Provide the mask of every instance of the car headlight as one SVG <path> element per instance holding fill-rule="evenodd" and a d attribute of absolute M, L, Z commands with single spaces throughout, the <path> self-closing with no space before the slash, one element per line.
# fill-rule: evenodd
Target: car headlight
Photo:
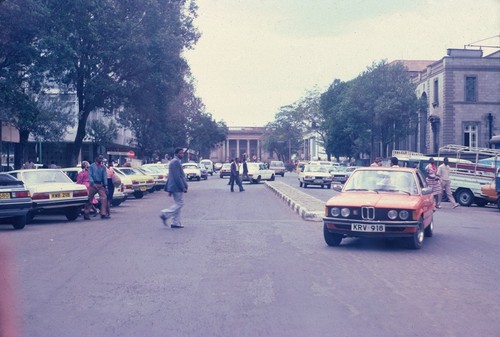
<path fill-rule="evenodd" d="M 334 208 L 331 208 L 330 213 L 333 217 L 338 217 L 340 214 L 340 209 L 336 207 L 332 207 Z"/>
<path fill-rule="evenodd" d="M 388 215 L 389 219 L 394 220 L 397 218 L 398 214 L 399 213 L 395 210 L 390 210 L 389 212 L 388 210 Z"/>
<path fill-rule="evenodd" d="M 341 215 L 344 217 L 348 217 L 350 214 L 350 209 L 348 208 L 342 208 L 341 211 Z"/>
<path fill-rule="evenodd" d="M 407 220 L 409 216 L 409 212 L 405 210 L 403 210 L 399 212 L 399 216 L 401 220 Z"/>

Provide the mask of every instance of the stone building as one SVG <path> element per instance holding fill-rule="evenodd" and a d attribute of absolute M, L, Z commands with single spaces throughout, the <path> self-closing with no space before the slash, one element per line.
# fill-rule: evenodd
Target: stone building
<path fill-rule="evenodd" d="M 416 95 L 426 99 L 428 103 L 427 111 L 419 111 L 419 120 L 417 133 L 414 144 L 408 149 L 428 154 L 437 153 L 440 147 L 451 144 L 475 147 L 489 147 L 492 136 L 500 134 L 500 51 L 484 56 L 482 50 L 462 49 L 448 49 L 447 55 L 440 60 L 428 65 L 413 78 L 413 82 L 417 85 Z"/>
<path fill-rule="evenodd" d="M 211 150 L 210 159 L 215 162 L 228 162 L 236 157 L 241 158 L 245 157 L 252 161 L 267 161 L 272 157 L 263 146 L 263 139 L 265 131 L 265 127 L 229 127 L 227 138 L 225 141 L 218 144 Z"/>

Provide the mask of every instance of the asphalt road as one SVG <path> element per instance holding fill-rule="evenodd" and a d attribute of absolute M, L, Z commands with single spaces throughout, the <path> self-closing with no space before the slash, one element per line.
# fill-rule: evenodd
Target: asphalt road
<path fill-rule="evenodd" d="M 345 239 L 340 247 L 327 247 L 322 238 L 322 223 L 304 221 L 263 184 L 245 185 L 246 191 L 230 193 L 227 180 L 214 176 L 205 181 L 190 183 L 183 211 L 184 230 L 163 227 L 158 212 L 172 201 L 164 192 L 157 192 L 138 200 L 129 200 L 112 211 L 112 219 L 68 222 L 62 217 L 39 217 L 22 231 L 13 231 L 7 226 L 0 227 L 0 239 L 10 242 L 18 283 L 22 336 L 383 336 L 500 336 L 500 231 L 499 212 L 494 208 L 443 208 L 435 214 L 435 237 L 427 239 L 421 251 L 409 250 L 398 242 Z M 334 190 L 308 189 L 324 201 Z M 285 175 L 282 181 L 293 179 L 293 175 Z"/>

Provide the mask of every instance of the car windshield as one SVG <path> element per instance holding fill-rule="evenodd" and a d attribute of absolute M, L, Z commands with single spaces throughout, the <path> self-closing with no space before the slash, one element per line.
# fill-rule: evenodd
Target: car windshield
<path fill-rule="evenodd" d="M 384 170 L 358 170 L 353 173 L 344 187 L 344 191 L 364 191 L 368 190 L 371 191 L 398 192 L 402 192 L 410 194 L 418 194 L 417 184 L 413 175 L 411 172 L 407 172 Z"/>
<path fill-rule="evenodd" d="M 182 166 L 184 167 L 182 168 L 192 169 L 196 169 L 199 167 L 195 164 L 186 164 Z"/>
<path fill-rule="evenodd" d="M 26 185 L 40 184 L 47 183 L 65 183 L 72 182 L 70 178 L 66 174 L 61 171 L 53 170 L 36 170 L 38 171 L 23 172 L 21 177 L 23 181 Z"/>

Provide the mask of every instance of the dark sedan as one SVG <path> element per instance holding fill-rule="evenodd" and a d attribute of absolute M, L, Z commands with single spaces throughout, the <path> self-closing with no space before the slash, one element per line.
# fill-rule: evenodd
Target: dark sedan
<path fill-rule="evenodd" d="M 0 222 L 10 224 L 16 229 L 21 229 L 25 227 L 27 220 L 27 214 L 32 206 L 32 201 L 30 191 L 24 186 L 23 182 L 18 180 L 10 175 L 6 174 L 0 174 Z"/>

